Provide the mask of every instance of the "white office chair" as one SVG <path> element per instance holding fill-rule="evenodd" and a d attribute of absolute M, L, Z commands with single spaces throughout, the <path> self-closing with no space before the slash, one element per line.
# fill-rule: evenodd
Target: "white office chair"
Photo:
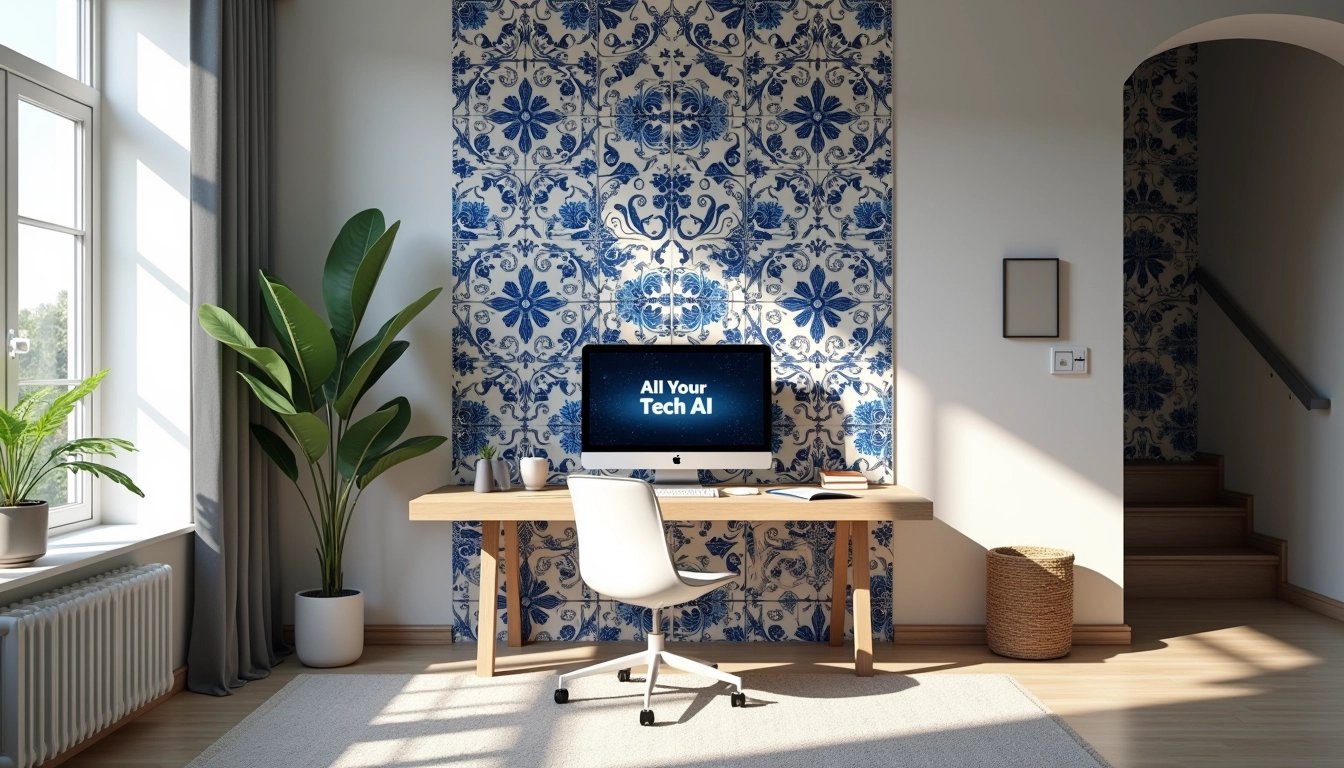
<path fill-rule="evenodd" d="M 704 573 L 676 570 L 668 549 L 659 504 L 651 486 L 644 480 L 572 474 L 568 478 L 578 535 L 580 575 L 586 584 L 601 595 L 652 610 L 652 630 L 648 636 L 648 650 L 593 665 L 560 675 L 553 699 L 559 704 L 568 702 L 567 684 L 576 678 L 617 670 L 618 680 L 629 681 L 631 667 L 644 665 L 648 669 L 640 725 L 653 725 L 654 718 L 650 699 L 662 664 L 726 682 L 736 688 L 730 699 L 733 708 L 746 705 L 740 677 L 719 671 L 715 666 L 663 650 L 662 609 L 695 599 L 731 581 L 736 573 Z"/>

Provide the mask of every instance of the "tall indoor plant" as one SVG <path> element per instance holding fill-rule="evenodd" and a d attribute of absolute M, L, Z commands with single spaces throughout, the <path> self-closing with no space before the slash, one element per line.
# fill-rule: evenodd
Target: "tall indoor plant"
<path fill-rule="evenodd" d="M 108 479 L 143 497 L 143 493 L 126 474 L 91 460 L 92 456 L 114 456 L 120 451 L 136 451 L 131 442 L 122 439 L 93 437 L 68 439 L 67 424 L 79 402 L 94 391 L 108 372 L 103 370 L 59 395 L 51 388 L 36 389 L 20 398 L 12 410 L 0 409 L 0 567 L 21 567 L 38 559 L 46 552 L 50 499 L 32 499 L 34 495 L 40 496 L 44 481 L 54 472 L 85 472 Z"/>
<path fill-rule="evenodd" d="M 400 440 L 412 417 L 408 399 L 398 396 L 359 418 L 355 413 L 362 397 L 410 347 L 395 336 L 443 290 L 432 289 L 387 320 L 369 339 L 356 343 L 367 306 L 389 255 L 400 221 L 386 227 L 382 211 L 370 208 L 347 220 L 331 247 L 322 275 L 323 298 L 330 325 L 277 278 L 262 272 L 259 282 L 269 328 L 276 347 L 258 345 L 231 315 L 219 307 L 203 304 L 197 315 L 204 331 L 252 365 L 239 373 L 260 403 L 273 414 L 280 433 L 263 424 L 252 424 L 251 433 L 273 463 L 298 489 L 316 534 L 321 589 L 301 592 L 296 596 L 295 621 L 296 646 L 301 662 L 310 666 L 340 666 L 354 662 L 363 652 L 363 594 L 343 586 L 342 560 L 348 529 L 361 492 L 384 471 L 438 447 L 447 438 L 435 435 Z"/>

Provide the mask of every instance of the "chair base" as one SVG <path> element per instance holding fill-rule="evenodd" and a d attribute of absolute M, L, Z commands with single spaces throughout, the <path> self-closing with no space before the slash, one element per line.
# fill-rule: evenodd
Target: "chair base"
<path fill-rule="evenodd" d="M 666 651 L 663 634 L 649 634 L 646 650 L 596 664 L 559 675 L 557 682 L 556 701 L 561 703 L 568 700 L 567 686 L 570 681 L 583 677 L 642 666 L 647 668 L 643 705 L 640 720 L 643 725 L 652 724 L 651 697 L 661 667 L 665 665 L 686 672 L 694 673 L 729 684 L 735 689 L 731 700 L 734 707 L 743 706 L 745 702 L 741 678 L 721 671 L 706 662 Z"/>

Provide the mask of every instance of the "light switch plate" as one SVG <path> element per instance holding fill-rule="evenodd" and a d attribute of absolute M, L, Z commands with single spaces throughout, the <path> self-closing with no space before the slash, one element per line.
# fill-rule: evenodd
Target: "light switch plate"
<path fill-rule="evenodd" d="M 1088 349 L 1084 347 L 1050 347 L 1050 374 L 1079 375 L 1088 373 Z"/>

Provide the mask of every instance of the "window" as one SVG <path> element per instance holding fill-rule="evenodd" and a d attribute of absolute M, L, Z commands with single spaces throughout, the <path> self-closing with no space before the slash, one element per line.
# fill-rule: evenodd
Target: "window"
<path fill-rule="evenodd" d="M 0 45 L 85 84 L 91 83 L 86 30 L 90 27 L 89 4 L 83 0 L 0 0 Z"/>
<path fill-rule="evenodd" d="M 87 3 L 82 0 L 0 0 L 0 262 L 0 313 L 4 318 L 5 348 L 0 357 L 6 407 L 31 391 L 67 389 L 93 372 L 92 328 L 96 239 L 94 160 L 97 93 L 88 86 Z M 93 521 L 92 482 L 87 474 L 52 473 L 33 496 L 50 502 L 52 528 Z M 57 435 L 52 442 L 92 434 L 93 407 L 85 405 L 72 416 L 66 435 Z"/>

